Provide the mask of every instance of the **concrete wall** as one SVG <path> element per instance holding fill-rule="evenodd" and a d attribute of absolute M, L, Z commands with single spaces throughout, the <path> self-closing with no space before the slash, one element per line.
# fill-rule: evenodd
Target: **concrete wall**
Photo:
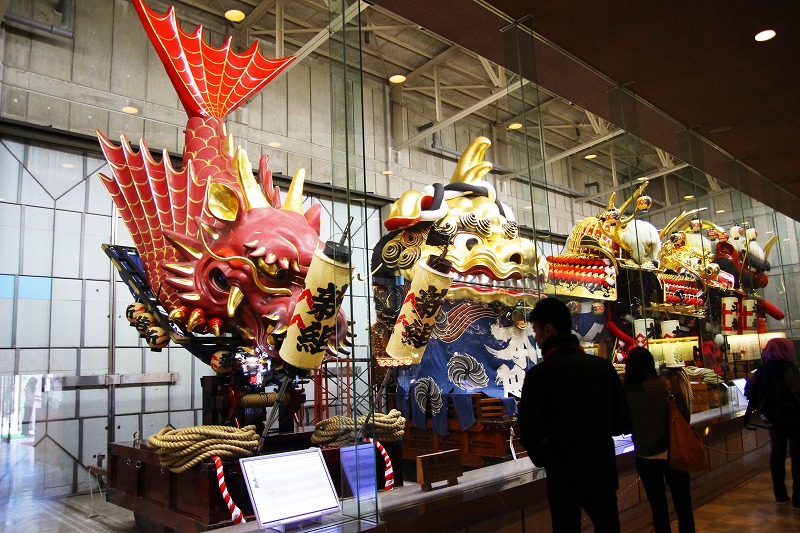
<path fill-rule="evenodd" d="M 2 73 L 0 77 L 0 117 L 92 136 L 97 129 L 113 140 L 125 135 L 135 143 L 143 137 L 150 149 L 182 152 L 186 115 L 157 56 L 147 39 L 130 0 L 83 0 L 76 3 L 73 40 L 11 23 L 0 26 Z M 339 87 L 333 87 L 327 58 L 312 55 L 267 86 L 262 92 L 228 117 L 229 130 L 254 163 L 264 153 L 270 154 L 271 169 L 290 175 L 303 166 L 311 183 L 345 185 L 334 180 L 332 139 L 343 127 L 330 105 L 333 98 L 341 97 Z M 364 180 L 366 192 L 396 199 L 403 191 L 449 180 L 456 161 L 429 150 L 430 137 L 398 153 L 387 150 L 391 137 L 398 142 L 418 132 L 417 127 L 434 119 L 432 105 L 407 93 L 391 104 L 385 80 L 364 78 L 363 94 L 363 131 Z M 571 210 L 563 209 L 569 202 L 563 195 L 551 194 L 549 199 L 541 190 L 532 195 L 526 183 L 504 181 L 498 173 L 491 176 L 501 198 L 516 209 L 521 225 L 532 227 L 535 214 L 537 228 L 567 234 L 573 223 Z M 471 116 L 441 131 L 441 144 L 461 152 L 475 136 L 496 137 L 489 122 Z M 202 22 L 206 41 L 219 47 L 230 29 L 219 20 L 182 4 L 176 13 L 186 32 Z M 12 0 L 8 12 L 50 24 L 59 24 L 60 16 L 52 11 L 53 0 Z M 523 152 L 507 143 L 500 135 L 486 159 L 519 169 L 527 165 Z M 546 168 L 547 180 L 570 187 L 569 171 L 564 162 Z M 154 10 L 164 12 L 169 3 L 153 0 L 149 3 Z M 133 116 L 120 111 L 125 105 L 133 105 L 141 111 Z M 262 53 L 274 56 L 274 45 L 262 41 Z M 281 142 L 281 148 L 268 148 L 269 142 Z M 387 169 L 395 171 L 391 178 L 380 173 Z"/>

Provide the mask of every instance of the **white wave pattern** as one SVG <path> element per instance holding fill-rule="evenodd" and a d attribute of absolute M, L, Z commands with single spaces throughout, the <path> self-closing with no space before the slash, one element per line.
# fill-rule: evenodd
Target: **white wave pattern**
<path fill-rule="evenodd" d="M 424 413 L 430 399 L 431 414 L 438 414 L 443 408 L 442 392 L 440 388 L 432 378 L 425 377 L 418 380 L 414 392 L 414 397 L 417 404 Z"/>
<path fill-rule="evenodd" d="M 469 354 L 456 352 L 448 362 L 448 377 L 453 384 L 463 390 L 469 390 L 485 388 L 488 384 L 489 380 L 485 368 L 482 364 Z"/>

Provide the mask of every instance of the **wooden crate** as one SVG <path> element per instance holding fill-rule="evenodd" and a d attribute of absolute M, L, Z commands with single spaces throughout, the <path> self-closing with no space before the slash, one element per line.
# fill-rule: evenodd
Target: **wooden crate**
<path fill-rule="evenodd" d="M 154 523 L 166 526 L 180 532 L 193 532 L 231 525 L 230 513 L 221 496 L 213 463 L 204 463 L 183 473 L 175 474 L 160 466 L 157 452 L 146 447 L 138 448 L 129 443 L 113 443 L 110 448 L 109 461 L 109 483 L 107 491 L 107 500 L 126 509 Z M 223 464 L 227 486 L 233 500 L 246 516 L 253 514 L 248 494 L 237 461 L 228 461 Z"/>
<path fill-rule="evenodd" d="M 509 440 L 511 427 L 516 425 L 515 418 L 506 416 L 505 409 L 501 399 L 488 397 L 482 394 L 471 394 L 475 424 L 466 430 L 462 430 L 453 406 L 448 400 L 447 410 L 448 435 L 439 435 L 433 431 L 432 416 L 429 407 L 426 413 L 426 429 L 417 428 L 410 419 L 406 423 L 403 442 L 403 459 L 415 460 L 417 456 L 455 449 L 460 450 L 463 465 L 473 467 L 485 466 L 487 460 L 505 458 L 510 456 Z"/>
<path fill-rule="evenodd" d="M 109 474 L 106 500 L 135 513 L 138 522 L 142 518 L 151 523 L 168 527 L 180 533 L 193 533 L 231 525 L 231 515 L 219 491 L 215 465 L 211 462 L 204 462 L 182 473 L 176 474 L 160 466 L 157 452 L 144 444 L 138 447 L 130 443 L 111 443 L 109 451 Z M 234 502 L 246 516 L 253 516 L 253 511 L 238 460 L 223 461 L 226 485 Z M 269 454 L 310 447 L 310 431 L 269 437 L 267 448 Z"/>
<path fill-rule="evenodd" d="M 693 413 L 705 411 L 709 410 L 710 406 L 708 385 L 704 383 L 691 383 L 693 398 Z"/>

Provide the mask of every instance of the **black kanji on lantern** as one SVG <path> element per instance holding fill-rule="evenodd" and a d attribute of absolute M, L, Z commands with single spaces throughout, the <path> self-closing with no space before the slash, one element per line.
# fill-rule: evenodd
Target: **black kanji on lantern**
<path fill-rule="evenodd" d="M 330 281 L 327 286 L 318 288 L 316 297 L 314 297 L 314 303 L 312 312 L 317 320 L 324 320 L 332 318 L 336 313 L 341 304 L 348 286 L 346 283 L 337 294 L 336 285 Z"/>
<path fill-rule="evenodd" d="M 420 348 L 425 345 L 431 335 L 434 324 L 426 324 L 416 318 L 414 321 L 407 324 L 402 341 L 406 345 L 411 345 L 415 348 Z"/>
<path fill-rule="evenodd" d="M 439 292 L 434 285 L 429 285 L 427 290 L 421 290 L 418 297 L 416 299 L 416 311 L 421 318 L 429 318 L 434 316 L 438 311 L 440 307 L 442 299 L 448 290 L 444 289 Z"/>
<path fill-rule="evenodd" d="M 314 321 L 299 330 L 296 348 L 299 352 L 315 353 L 321 351 L 330 337 L 335 331 L 335 325 L 327 326 L 318 321 Z"/>

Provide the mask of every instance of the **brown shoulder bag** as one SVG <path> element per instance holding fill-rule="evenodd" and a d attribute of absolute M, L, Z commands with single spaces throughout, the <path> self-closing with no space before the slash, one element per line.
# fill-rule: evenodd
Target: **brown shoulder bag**
<path fill-rule="evenodd" d="M 671 467 L 686 473 L 692 473 L 709 469 L 709 464 L 705 444 L 703 440 L 683 417 L 677 408 L 674 397 L 670 394 L 668 403 L 669 407 L 669 463 Z"/>

